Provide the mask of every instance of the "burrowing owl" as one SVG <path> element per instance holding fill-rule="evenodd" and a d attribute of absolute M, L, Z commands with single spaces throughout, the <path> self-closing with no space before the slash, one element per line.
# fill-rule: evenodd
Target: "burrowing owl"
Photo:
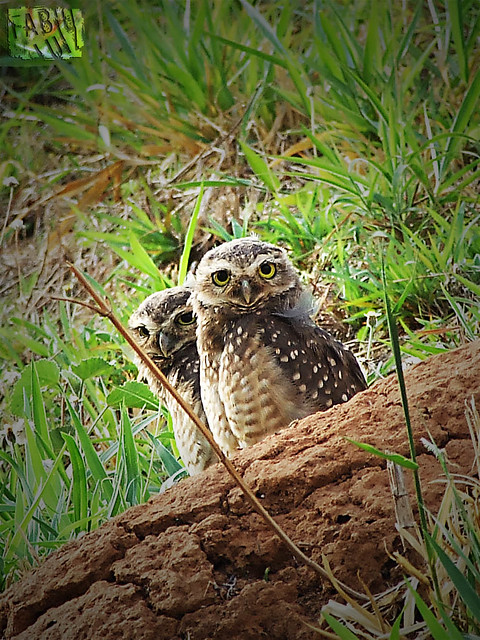
<path fill-rule="evenodd" d="M 241 447 L 255 443 L 270 433 L 288 425 L 291 421 L 346 401 L 359 391 L 366 388 L 366 382 L 354 355 L 312 321 L 310 305 L 304 303 L 308 295 L 303 289 L 298 276 L 284 250 L 254 238 L 246 238 L 226 243 L 207 252 L 198 265 L 192 301 L 194 310 L 198 318 L 197 345 L 200 357 L 200 376 L 202 400 L 213 435 L 226 454 L 231 453 L 232 433 Z"/>
<path fill-rule="evenodd" d="M 192 291 L 184 287 L 176 287 L 154 293 L 145 299 L 129 320 L 129 328 L 134 338 L 147 352 L 166 376 L 169 381 L 189 404 L 198 416 L 206 423 L 200 395 L 199 370 L 199 360 L 196 344 L 196 320 L 189 300 Z M 151 389 L 168 408 L 171 415 L 176 443 L 182 459 L 191 475 L 198 473 L 218 460 L 207 440 L 178 404 L 137 357 L 136 359 L 140 377 L 145 377 Z"/>

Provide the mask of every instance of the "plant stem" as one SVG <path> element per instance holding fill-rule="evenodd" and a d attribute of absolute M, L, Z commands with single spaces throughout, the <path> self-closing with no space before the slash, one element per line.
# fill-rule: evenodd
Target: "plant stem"
<path fill-rule="evenodd" d="M 385 268 L 382 254 L 382 275 L 385 306 L 391 344 L 394 356 L 402 404 L 405 420 L 411 460 L 416 463 L 416 456 L 414 436 L 410 416 L 406 388 L 402 365 L 398 332 L 387 291 Z M 419 513 L 421 534 L 426 548 L 429 563 L 432 577 L 439 603 L 441 603 L 440 592 L 435 567 L 434 553 L 430 541 L 428 527 L 426 507 L 423 498 L 420 479 L 418 469 L 414 469 L 413 472 L 414 483 Z"/>

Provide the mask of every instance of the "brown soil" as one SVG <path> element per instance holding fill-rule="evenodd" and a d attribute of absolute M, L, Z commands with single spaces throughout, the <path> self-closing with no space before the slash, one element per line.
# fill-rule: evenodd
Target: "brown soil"
<path fill-rule="evenodd" d="M 7 639 L 89 639 L 184 640 L 310 639 L 320 637 L 303 622 L 317 623 L 321 606 L 336 594 L 330 585 L 305 566 L 299 565 L 248 504 L 220 464 L 199 476 L 185 480 L 144 505 L 132 508 L 94 532 L 64 546 L 0 597 L 0 629 Z M 324 553 L 338 578 L 360 590 L 359 576 L 375 593 L 398 581 L 399 573 L 386 551 L 402 550 L 395 526 L 394 507 L 385 463 L 342 439 L 345 435 L 387 450 L 409 455 L 398 386 L 393 375 L 343 405 L 308 418 L 235 456 L 235 463 L 268 510 L 308 555 L 320 562 Z M 405 371 L 412 421 L 415 431 L 422 483 L 428 508 L 437 511 L 444 485 L 432 482 L 442 474 L 438 462 L 419 439 L 430 433 L 437 445 L 444 448 L 456 472 L 472 474 L 473 451 L 465 415 L 465 401 L 474 396 L 479 407 L 480 340 L 461 348 L 432 358 Z"/>

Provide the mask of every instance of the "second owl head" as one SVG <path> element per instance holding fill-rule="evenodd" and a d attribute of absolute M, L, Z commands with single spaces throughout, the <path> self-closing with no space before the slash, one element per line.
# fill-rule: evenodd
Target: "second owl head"
<path fill-rule="evenodd" d="M 154 293 L 147 297 L 132 315 L 129 321 L 129 327 L 136 341 L 155 359 L 159 358 L 167 360 L 185 346 L 195 342 L 196 321 L 191 304 L 191 290 L 185 287 L 174 287 Z"/>

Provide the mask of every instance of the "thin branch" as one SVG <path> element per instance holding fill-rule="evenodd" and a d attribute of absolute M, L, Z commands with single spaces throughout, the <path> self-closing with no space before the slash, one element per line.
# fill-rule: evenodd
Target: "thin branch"
<path fill-rule="evenodd" d="M 331 574 L 313 560 L 303 553 L 287 534 L 276 522 L 259 501 L 240 475 L 230 460 L 223 452 L 213 437 L 212 433 L 193 411 L 190 406 L 170 383 L 163 373 L 149 356 L 137 343 L 117 318 L 109 305 L 98 295 L 84 276 L 73 264 L 68 263 L 69 268 L 95 301 L 98 307 L 90 306 L 92 310 L 103 317 L 107 317 L 141 359 L 143 363 L 160 382 L 187 414 L 207 440 L 219 459 L 235 482 L 240 488 L 255 511 L 263 518 L 266 523 L 286 545 L 297 560 L 308 566 L 323 577 L 331 581 Z M 336 579 L 334 585 L 339 584 L 344 591 L 355 597 L 364 601 L 369 600 L 365 595 L 352 589 Z M 70 301 L 87 306 L 85 303 L 75 300 Z"/>
<path fill-rule="evenodd" d="M 51 295 L 49 299 L 60 301 L 72 303 L 87 308 L 95 313 L 100 314 L 98 315 L 103 315 L 102 310 L 95 306 L 84 301 L 78 299 L 66 297 Z"/>

